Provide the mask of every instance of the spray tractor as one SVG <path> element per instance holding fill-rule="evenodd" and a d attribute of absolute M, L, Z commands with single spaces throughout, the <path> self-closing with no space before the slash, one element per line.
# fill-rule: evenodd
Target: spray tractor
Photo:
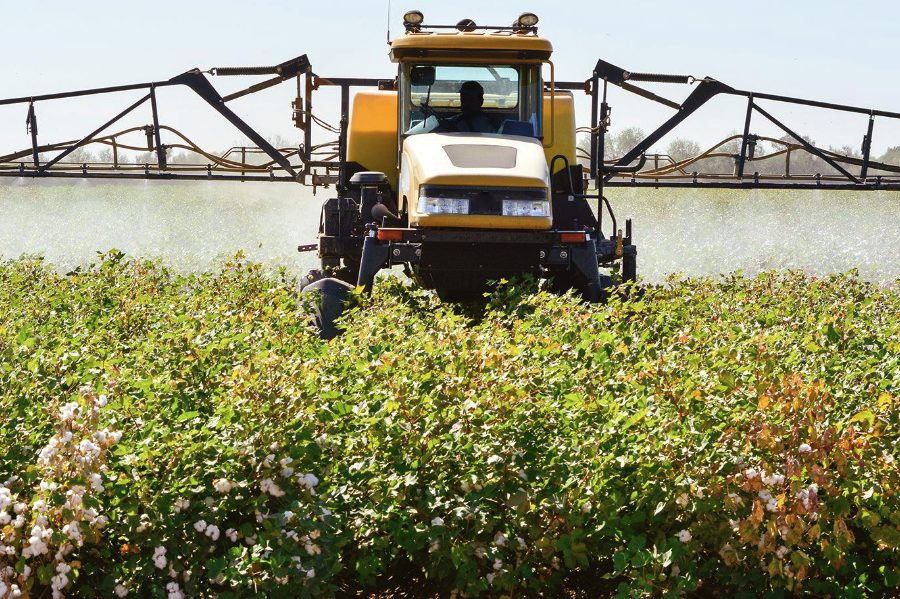
<path fill-rule="evenodd" d="M 627 285 L 636 281 L 637 253 L 630 220 L 620 223 L 604 193 L 607 188 L 628 186 L 756 189 L 760 188 L 873 190 L 900 189 L 900 167 L 872 161 L 870 153 L 875 118 L 899 119 L 898 113 L 736 89 L 711 78 L 631 72 L 599 59 L 586 81 L 556 81 L 550 41 L 537 35 L 538 16 L 524 12 L 510 26 L 482 26 L 467 18 L 453 25 L 426 24 L 421 11 L 406 12 L 403 33 L 388 43 L 397 76 L 388 79 L 326 78 L 315 73 L 306 54 L 272 67 L 219 67 L 204 71 L 193 69 L 167 80 L 1 100 L 0 105 L 22 104 L 32 147 L 0 157 L 0 176 L 292 182 L 335 190 L 321 207 L 318 243 L 299 246 L 299 251 L 317 251 L 321 266 L 302 278 L 303 290 L 320 294 L 319 324 L 333 335 L 333 322 L 349 289 L 359 285 L 370 290 L 380 270 L 401 264 L 407 274 L 448 301 L 465 300 L 483 294 L 490 281 L 526 274 L 550 280 L 556 290 L 576 289 L 587 301 L 602 301 L 613 284 L 613 272 Z M 724 94 L 747 99 L 742 132 L 693 158 L 677 161 L 648 151 L 651 147 L 714 97 Z M 232 148 L 221 155 L 206 152 L 178 130 L 161 123 L 157 95 L 169 86 L 187 86 L 254 144 Z M 38 107 L 60 99 L 137 90 L 147 93 L 80 139 L 47 144 L 39 141 Z M 816 147 L 769 112 L 776 104 L 790 104 L 867 116 L 860 156 L 852 156 Z M 234 100 L 290 80 L 297 84 L 292 116 L 304 139 L 297 148 L 275 148 L 228 106 Z M 610 84 L 673 110 L 673 116 L 619 157 L 604 161 L 606 137 L 612 123 L 607 93 Z M 316 90 L 340 89 L 340 123 L 333 127 L 312 112 Z M 206 77 L 265 76 L 263 81 L 222 97 Z M 637 83 L 689 84 L 693 89 L 680 104 L 650 91 Z M 111 149 L 112 162 L 72 163 L 71 154 L 92 143 Z M 824 172 L 791 172 L 791 156 L 806 152 L 818 158 Z M 149 102 L 150 124 L 112 131 L 117 122 Z M 587 94 L 591 104 L 591 126 L 578 130 L 575 120 L 575 94 Z M 783 131 L 784 138 L 765 137 L 751 132 L 754 114 Z M 783 174 L 752 173 L 754 162 L 784 157 Z M 734 168 L 726 172 L 698 172 L 705 158 L 727 157 Z M 139 164 L 118 160 L 120 150 L 149 152 L 155 161 Z M 168 151 L 190 151 L 198 162 L 169 164 Z M 764 156 L 755 151 L 760 140 L 770 142 L 776 150 Z M 334 133 L 338 139 L 318 144 L 313 131 Z M 723 152 L 727 142 L 739 140 L 740 152 Z M 587 147 L 576 145 L 577 134 L 587 135 Z"/>

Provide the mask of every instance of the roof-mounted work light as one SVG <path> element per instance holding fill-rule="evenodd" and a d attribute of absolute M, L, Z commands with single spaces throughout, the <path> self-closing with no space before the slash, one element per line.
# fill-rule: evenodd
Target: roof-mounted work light
<path fill-rule="evenodd" d="M 534 13 L 526 12 L 520 15 L 514 24 L 514 26 L 519 27 L 533 27 L 537 25 L 539 20 L 537 16 Z"/>
<path fill-rule="evenodd" d="M 470 19 L 461 19 L 456 25 L 457 30 L 461 32 L 468 32 L 466 33 L 474 32 L 477 26 L 474 20 Z"/>
<path fill-rule="evenodd" d="M 423 13 L 417 10 L 412 10 L 405 13 L 403 19 L 407 30 L 418 30 L 424 19 Z"/>

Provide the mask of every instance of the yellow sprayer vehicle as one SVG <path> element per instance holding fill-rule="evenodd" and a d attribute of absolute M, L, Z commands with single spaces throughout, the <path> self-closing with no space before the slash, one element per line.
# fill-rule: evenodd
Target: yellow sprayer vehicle
<path fill-rule="evenodd" d="M 315 187 L 333 185 L 336 193 L 322 205 L 318 243 L 298 247 L 299 251 L 317 251 L 321 265 L 302 279 L 303 290 L 320 295 L 319 321 L 326 336 L 336 334 L 333 323 L 349 290 L 359 285 L 370 290 L 380 270 L 401 264 L 407 274 L 448 301 L 481 296 L 491 281 L 526 274 L 549 280 L 555 289 L 576 289 L 587 301 L 601 301 L 613 283 L 613 271 L 626 284 L 636 281 L 636 253 L 630 220 L 620 224 L 603 192 L 605 187 L 632 187 L 899 189 L 899 167 L 869 160 L 875 118 L 900 119 L 897 113 L 735 89 L 712 78 L 630 72 L 599 59 L 589 79 L 573 82 L 555 81 L 551 42 L 537 35 L 538 16 L 524 12 L 509 26 L 479 26 L 467 18 L 454 25 L 426 25 L 421 11 L 408 11 L 404 17 L 405 32 L 390 43 L 390 57 L 398 69 L 394 80 L 319 77 L 305 55 L 271 67 L 231 67 L 190 70 L 169 80 L 2 100 L 0 105 L 27 104 L 26 122 L 32 147 L 0 157 L 0 177 L 72 177 L 300 182 Z M 724 154 L 718 146 L 695 158 L 674 162 L 645 152 L 707 102 L 721 93 L 748 99 L 739 153 Z M 160 123 L 156 93 L 169 86 L 188 86 L 255 144 L 217 155 L 204 151 L 179 132 Z M 145 89 L 145 96 L 78 141 L 39 144 L 37 105 L 49 100 Z M 868 127 L 859 156 L 847 156 L 814 146 L 762 107 L 764 101 L 868 115 Z M 305 136 L 298 148 L 275 148 L 228 107 L 229 101 L 296 79 L 293 119 Z M 623 155 L 604 161 L 605 136 L 611 122 L 606 90 L 610 84 L 673 109 L 675 114 Z M 329 126 L 313 113 L 313 92 L 328 87 L 340 89 L 340 125 Z M 272 76 L 243 90 L 222 97 L 205 76 Z M 74 151 L 90 143 L 112 147 L 113 162 L 85 164 L 65 161 Z M 680 104 L 637 86 L 637 82 L 693 85 L 691 93 Z M 110 132 L 112 125 L 148 102 L 152 123 Z M 812 153 L 825 168 L 821 173 L 791 173 L 791 154 Z M 591 127 L 576 130 L 574 93 L 585 93 L 591 101 Z M 751 116 L 760 115 L 787 134 L 778 140 L 751 133 Z M 750 173 L 753 162 L 784 155 L 784 175 Z M 154 164 L 121 163 L 116 157 L 120 150 L 145 150 L 156 155 Z M 732 172 L 697 172 L 703 158 L 733 158 Z M 167 150 L 187 149 L 202 159 L 196 163 L 168 164 Z M 761 157 L 754 152 L 760 139 L 785 146 L 776 153 Z M 337 141 L 315 144 L 313 128 L 337 133 Z M 587 134 L 587 148 L 576 147 L 576 132 Z M 124 141 L 133 135 L 146 140 L 146 145 Z"/>
<path fill-rule="evenodd" d="M 421 12 L 413 11 L 405 16 L 406 32 L 391 43 L 390 57 L 399 67 L 392 89 L 357 92 L 349 120 L 345 172 L 348 195 L 331 200 L 324 206 L 319 248 L 324 270 L 312 274 L 313 279 L 330 273 L 369 288 L 380 268 L 403 264 L 408 274 L 446 300 L 475 298 L 486 290 L 488 281 L 529 273 L 537 277 L 551 278 L 559 288 L 577 288 L 589 300 L 598 301 L 612 280 L 599 269 L 622 260 L 624 279 L 634 281 L 636 252 L 629 235 L 609 227 L 604 235 L 584 196 L 582 167 L 577 163 L 574 99 L 571 91 L 554 91 L 553 81 L 544 81 L 542 71 L 553 73 L 551 42 L 536 35 L 537 16 L 524 13 L 512 27 L 480 28 L 469 20 L 450 27 L 423 28 Z"/>

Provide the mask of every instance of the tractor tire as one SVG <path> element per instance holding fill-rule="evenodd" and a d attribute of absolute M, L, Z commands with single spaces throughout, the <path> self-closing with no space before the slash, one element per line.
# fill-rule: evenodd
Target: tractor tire
<path fill-rule="evenodd" d="M 622 271 L 621 269 L 623 283 L 636 283 L 636 255 L 625 255 L 622 259 Z"/>
<path fill-rule="evenodd" d="M 614 282 L 610 276 L 601 274 L 599 277 L 599 286 L 594 286 L 590 283 L 583 284 L 581 287 L 581 295 L 583 300 L 590 303 L 598 303 L 605 304 L 609 299 L 611 293 L 614 287 Z"/>
<path fill-rule="evenodd" d="M 305 288 L 311 284 L 328 277 L 325 271 L 321 269 L 314 269 L 307 272 L 307 274 L 302 277 L 299 282 L 299 290 L 302 292 Z"/>
<path fill-rule="evenodd" d="M 301 297 L 309 300 L 301 304 L 301 309 L 311 310 L 316 325 L 319 330 L 321 338 L 327 340 L 332 339 L 340 334 L 343 330 L 335 322 L 343 313 L 347 299 L 354 286 L 334 278 L 322 278 L 303 287 L 301 291 Z"/>

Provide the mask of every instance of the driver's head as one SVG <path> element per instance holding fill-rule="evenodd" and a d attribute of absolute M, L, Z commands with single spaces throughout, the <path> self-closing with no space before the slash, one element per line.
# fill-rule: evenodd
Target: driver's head
<path fill-rule="evenodd" d="M 463 83 L 460 89 L 460 100 L 462 113 L 468 115 L 478 113 L 482 107 L 484 99 L 484 91 L 482 86 L 476 81 L 468 81 Z"/>

